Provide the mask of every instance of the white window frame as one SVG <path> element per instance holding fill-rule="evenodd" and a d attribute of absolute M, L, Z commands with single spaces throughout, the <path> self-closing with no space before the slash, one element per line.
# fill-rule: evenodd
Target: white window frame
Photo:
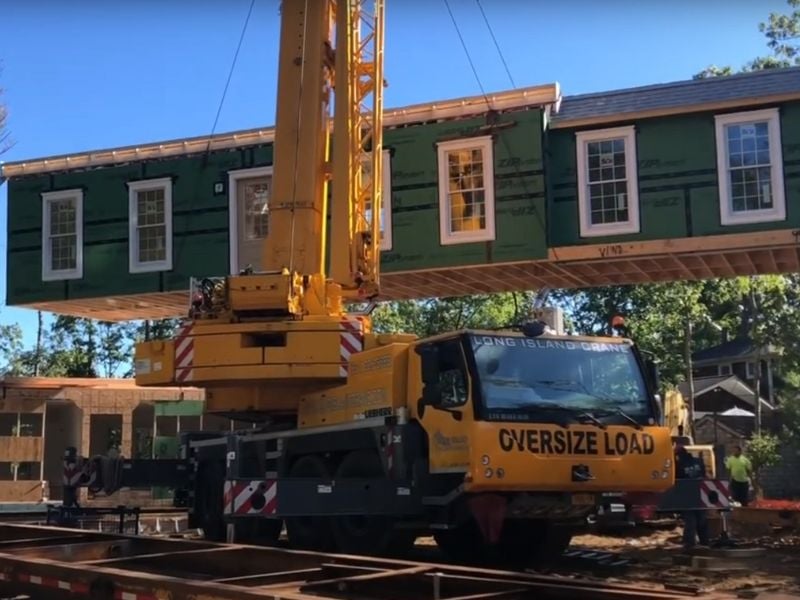
<path fill-rule="evenodd" d="M 640 219 L 638 185 L 638 165 L 635 127 L 631 125 L 606 129 L 576 132 L 576 148 L 578 191 L 578 201 L 580 232 L 581 237 L 593 237 L 640 233 Z M 624 139 L 628 215 L 628 220 L 624 222 L 597 224 L 591 224 L 591 206 L 588 190 L 589 183 L 588 168 L 588 158 L 586 147 L 587 143 L 622 138 Z"/>
<path fill-rule="evenodd" d="M 166 176 L 165 178 L 151 179 L 128 182 L 129 196 L 129 273 L 142 273 L 171 270 L 173 266 L 173 226 L 172 203 L 172 178 Z M 165 241 L 165 260 L 142 263 L 138 261 L 138 242 L 137 227 L 138 223 L 137 194 L 140 192 L 155 189 L 164 189 Z"/>
<path fill-rule="evenodd" d="M 79 279 L 83 277 L 83 189 L 70 189 L 42 193 L 42 281 L 51 281 Z M 49 203 L 59 200 L 70 199 L 75 200 L 76 230 L 76 268 L 68 270 L 53 270 L 51 262 L 52 255 L 50 244 L 50 216 Z"/>
<path fill-rule="evenodd" d="M 716 140 L 720 219 L 723 226 L 786 220 L 786 209 L 779 110 L 775 108 L 715 115 Z M 749 123 L 755 121 L 767 121 L 770 149 L 771 184 L 773 203 L 773 208 L 738 212 L 733 212 L 728 173 L 728 147 L 725 136 L 725 125 Z"/>
<path fill-rule="evenodd" d="M 240 272 L 238 267 L 239 259 L 238 248 L 239 242 L 238 236 L 239 232 L 238 195 L 238 181 L 242 179 L 248 179 L 258 177 L 270 177 L 270 191 L 272 191 L 272 186 L 273 166 L 261 166 L 228 171 L 228 197 L 229 201 L 228 205 L 229 215 L 229 243 L 230 255 L 229 266 L 231 275 L 236 275 Z"/>
<path fill-rule="evenodd" d="M 495 222 L 495 196 L 493 136 L 480 136 L 440 142 L 437 145 L 438 169 L 439 217 L 440 225 L 440 245 L 446 245 L 492 241 L 496 239 Z M 484 230 L 480 231 L 450 232 L 450 213 L 448 205 L 448 184 L 449 175 L 448 170 L 447 153 L 454 150 L 472 149 L 477 148 L 482 149 L 484 169 L 483 175 L 484 181 L 484 198 L 486 209 L 486 226 Z"/>
<path fill-rule="evenodd" d="M 383 221 L 383 235 L 380 241 L 380 251 L 390 251 L 393 247 L 392 224 L 392 204 L 391 173 L 391 151 L 388 149 L 383 149 L 382 154 L 382 187 L 381 210 L 381 217 Z"/>
<path fill-rule="evenodd" d="M 723 363 L 718 365 L 718 376 L 728 376 L 732 375 L 732 365 L 729 363 Z"/>

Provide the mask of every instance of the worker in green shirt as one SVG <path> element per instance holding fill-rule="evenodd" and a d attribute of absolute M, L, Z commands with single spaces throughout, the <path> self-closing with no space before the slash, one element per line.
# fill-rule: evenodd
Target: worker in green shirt
<path fill-rule="evenodd" d="M 726 458 L 725 465 L 730 474 L 731 480 L 731 493 L 733 500 L 737 502 L 742 506 L 747 506 L 749 499 L 750 477 L 752 473 L 752 465 L 749 459 L 743 455 L 741 446 L 735 446 L 733 455 Z"/>

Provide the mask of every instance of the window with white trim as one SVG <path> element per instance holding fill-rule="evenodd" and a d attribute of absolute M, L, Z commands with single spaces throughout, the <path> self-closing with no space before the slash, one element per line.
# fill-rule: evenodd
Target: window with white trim
<path fill-rule="evenodd" d="M 777 108 L 715 116 L 719 194 L 721 225 L 731 225 L 784 220 L 786 215 L 779 112 Z"/>
<path fill-rule="evenodd" d="M 392 249 L 392 217 L 391 204 L 392 200 L 391 183 L 391 155 L 390 150 L 384 149 L 382 153 L 383 160 L 382 169 L 382 187 L 381 212 L 379 225 L 381 238 L 380 247 L 381 250 L 387 251 Z M 362 172 L 362 177 L 370 177 L 371 173 L 371 161 L 367 160 L 364 164 Z M 371 201 L 368 199 L 365 207 L 366 218 L 371 220 Z"/>
<path fill-rule="evenodd" d="M 640 229 L 639 214 L 637 158 L 635 132 L 633 125 L 617 128 L 576 133 L 578 190 L 580 233 L 582 237 L 637 233 Z"/>
<path fill-rule="evenodd" d="M 493 141 L 491 135 L 443 142 L 437 144 L 440 230 L 440 241 L 442 245 L 495 240 L 495 199 Z"/>
<path fill-rule="evenodd" d="M 137 273 L 172 269 L 172 182 L 170 178 L 129 182 L 129 236 L 130 241 L 129 254 L 129 267 L 131 273 Z"/>
<path fill-rule="evenodd" d="M 79 189 L 58 191 L 42 193 L 42 281 L 75 279 L 83 277 L 83 191 Z"/>

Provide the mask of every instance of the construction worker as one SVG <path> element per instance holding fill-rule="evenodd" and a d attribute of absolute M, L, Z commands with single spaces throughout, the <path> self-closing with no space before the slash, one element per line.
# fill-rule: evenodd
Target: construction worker
<path fill-rule="evenodd" d="M 742 446 L 736 445 L 732 456 L 725 457 L 725 465 L 730 474 L 731 482 L 731 493 L 733 500 L 737 502 L 742 506 L 747 506 L 749 501 L 750 481 L 750 477 L 752 474 L 752 465 L 750 460 L 742 454 Z"/>
<path fill-rule="evenodd" d="M 707 515 L 705 510 L 685 510 L 680 512 L 684 523 L 682 542 L 685 550 L 689 550 L 693 548 L 697 539 L 702 547 L 710 545 Z M 705 475 L 705 466 L 703 460 L 690 454 L 683 444 L 678 442 L 675 447 L 675 457 L 676 479 L 702 479 Z"/>

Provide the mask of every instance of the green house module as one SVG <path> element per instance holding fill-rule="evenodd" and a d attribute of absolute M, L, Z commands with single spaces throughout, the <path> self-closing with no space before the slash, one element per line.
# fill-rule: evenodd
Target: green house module
<path fill-rule="evenodd" d="M 800 223 L 800 67 L 562 97 L 558 83 L 385 111 L 384 200 L 381 217 L 382 289 L 385 299 L 406 299 L 549 287 L 573 287 L 799 271 L 797 248 Z M 258 268 L 261 242 L 268 232 L 273 130 L 266 128 L 4 163 L 0 175 L 8 184 L 7 305 L 110 320 L 156 318 L 186 314 L 190 278 L 231 274 L 250 264 Z"/>

